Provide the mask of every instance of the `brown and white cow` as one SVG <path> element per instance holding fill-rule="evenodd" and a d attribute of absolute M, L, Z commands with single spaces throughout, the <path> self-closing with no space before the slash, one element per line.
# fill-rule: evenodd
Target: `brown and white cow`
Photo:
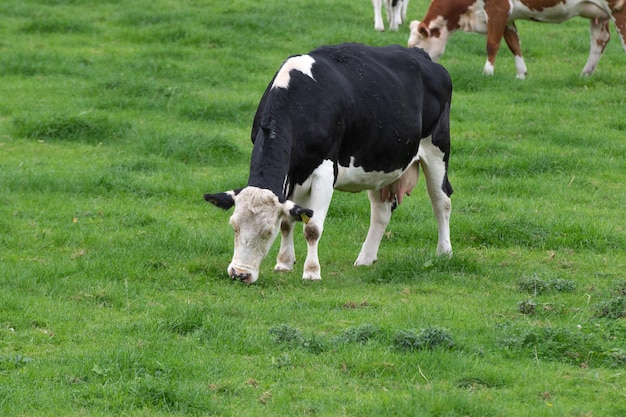
<path fill-rule="evenodd" d="M 626 0 L 433 0 L 422 21 L 411 21 L 410 28 L 409 47 L 419 47 L 427 51 L 436 63 L 443 54 L 448 39 L 453 32 L 460 29 L 466 32 L 473 32 L 487 35 L 487 59 L 483 72 L 487 75 L 493 74 L 496 56 L 503 36 L 515 59 L 518 79 L 525 79 L 527 70 L 521 51 L 515 20 L 521 19 L 547 23 L 560 23 L 577 16 L 589 19 L 591 40 L 589 56 L 581 74 L 587 76 L 592 74 L 610 38 L 609 21 L 614 21 L 623 46 L 626 52 Z"/>
<path fill-rule="evenodd" d="M 409 0 L 372 0 L 374 10 L 375 30 L 380 31 L 384 31 L 384 25 L 382 15 L 382 6 L 384 5 L 388 20 L 390 30 L 397 31 L 400 24 L 402 24 L 406 19 L 406 17 Z"/>

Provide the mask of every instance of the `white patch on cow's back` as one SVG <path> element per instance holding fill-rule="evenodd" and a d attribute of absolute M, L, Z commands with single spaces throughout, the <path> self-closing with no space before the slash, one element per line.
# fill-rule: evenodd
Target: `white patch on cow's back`
<path fill-rule="evenodd" d="M 398 169 L 390 172 L 378 171 L 365 171 L 362 166 L 354 166 L 354 157 L 351 157 L 349 167 L 339 165 L 337 179 L 334 188 L 341 191 L 354 192 L 359 192 L 365 190 L 376 190 L 392 183 L 402 175 L 404 169 Z"/>
<path fill-rule="evenodd" d="M 272 85 L 272 88 L 288 88 L 291 78 L 290 74 L 292 70 L 297 70 L 315 80 L 312 74 L 312 67 L 315 62 L 315 59 L 309 55 L 299 55 L 287 59 L 278 72 Z"/>

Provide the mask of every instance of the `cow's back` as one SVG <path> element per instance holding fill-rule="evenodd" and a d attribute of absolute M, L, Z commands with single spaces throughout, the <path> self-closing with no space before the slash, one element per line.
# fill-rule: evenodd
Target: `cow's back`
<path fill-rule="evenodd" d="M 357 165 L 368 171 L 391 171 L 405 168 L 414 158 L 417 153 L 420 139 L 430 135 L 451 98 L 451 81 L 446 69 L 431 61 L 423 50 L 394 45 L 380 48 L 357 44 L 318 47 L 307 55 L 313 58 L 312 71 L 290 69 L 287 83 L 283 68 L 295 68 L 294 59 L 303 60 L 298 57 L 290 57 L 283 65 L 267 88 L 255 116 L 252 133 L 252 141 L 266 140 L 265 136 L 272 135 L 280 141 L 289 140 L 291 167 L 289 178 L 292 183 L 302 183 L 323 160 L 330 160 L 343 166 Z M 277 87 L 277 76 L 281 81 L 282 87 Z"/>

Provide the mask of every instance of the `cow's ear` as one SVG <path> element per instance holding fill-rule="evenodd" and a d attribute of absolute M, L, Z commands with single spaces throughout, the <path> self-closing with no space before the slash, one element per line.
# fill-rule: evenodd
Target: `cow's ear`
<path fill-rule="evenodd" d="M 421 25 L 421 22 L 417 20 L 414 20 L 410 22 L 409 27 L 409 32 L 412 34 L 416 33 L 415 34 L 419 33 L 423 35 L 424 37 L 428 37 L 428 29 L 423 25 Z M 425 30 L 427 34 L 424 34 L 423 30 Z"/>
<path fill-rule="evenodd" d="M 307 224 L 313 215 L 313 210 L 302 207 L 295 204 L 291 202 L 288 202 L 285 207 L 288 214 L 293 220 L 297 221 L 301 221 Z"/>
<path fill-rule="evenodd" d="M 418 25 L 417 29 L 420 34 L 425 38 L 427 38 L 430 36 L 430 32 L 428 28 L 424 25 L 420 25 L 418 21 Z"/>
<path fill-rule="evenodd" d="M 242 190 L 240 189 L 220 193 L 212 194 L 204 194 L 204 199 L 208 202 L 216 206 L 225 210 L 230 209 L 234 204 L 236 195 Z"/>

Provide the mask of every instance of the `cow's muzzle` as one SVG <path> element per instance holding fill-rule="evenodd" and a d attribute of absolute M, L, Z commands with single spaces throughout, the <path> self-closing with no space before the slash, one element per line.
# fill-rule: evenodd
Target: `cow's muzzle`
<path fill-rule="evenodd" d="M 249 271 L 242 270 L 232 266 L 229 266 L 228 273 L 232 280 L 237 280 L 246 283 L 250 284 L 254 283 L 257 279 L 257 274 Z"/>

